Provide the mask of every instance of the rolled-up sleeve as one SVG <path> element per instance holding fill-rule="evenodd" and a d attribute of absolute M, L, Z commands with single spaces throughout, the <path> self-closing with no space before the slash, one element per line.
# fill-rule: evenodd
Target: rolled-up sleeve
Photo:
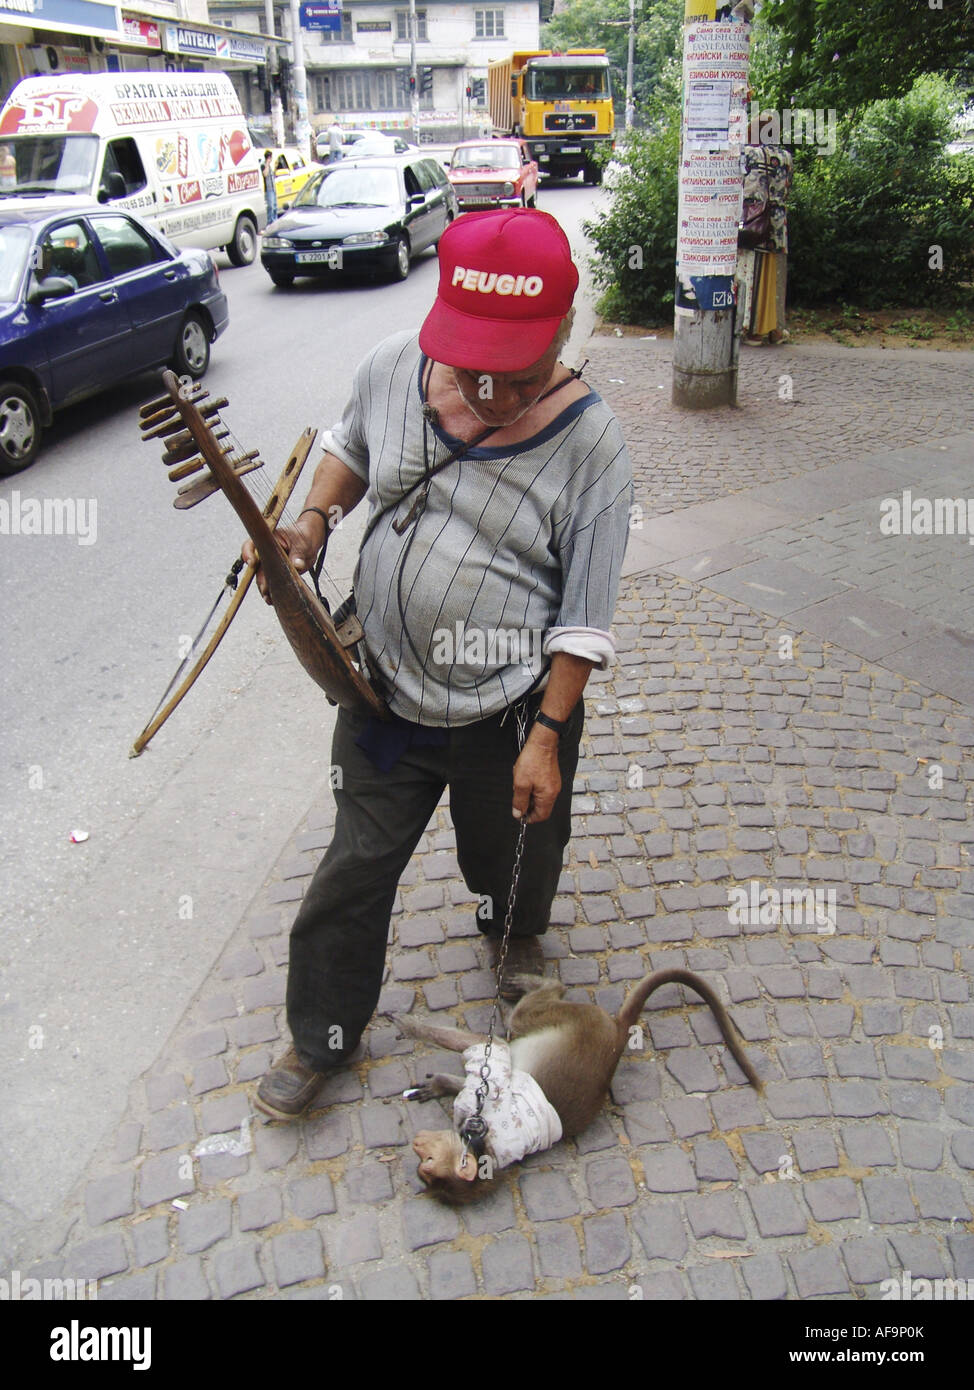
<path fill-rule="evenodd" d="M 366 398 L 369 388 L 369 373 L 374 352 L 370 354 L 357 368 L 354 379 L 352 393 L 345 407 L 341 420 L 321 435 L 321 446 L 323 450 L 336 456 L 365 483 L 369 481 L 369 451 L 366 433 Z"/>

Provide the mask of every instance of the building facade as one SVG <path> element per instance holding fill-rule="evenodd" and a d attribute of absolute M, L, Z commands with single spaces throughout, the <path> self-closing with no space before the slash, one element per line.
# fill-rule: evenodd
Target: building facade
<path fill-rule="evenodd" d="M 309 118 L 313 127 L 323 129 L 336 117 L 344 127 L 407 131 L 411 126 L 409 4 L 368 0 L 342 0 L 340 31 L 302 29 Z M 420 128 L 424 137 L 446 139 L 479 134 L 488 125 L 485 81 L 488 62 L 518 49 L 537 49 L 539 42 L 539 0 L 417 0 L 416 62 L 419 72 Z M 256 31 L 265 29 L 263 6 L 236 0 L 209 0 L 210 21 Z M 291 37 L 290 7 L 275 5 L 275 29 L 285 40 Z M 248 96 L 250 112 L 260 121 L 252 91 Z M 474 94 L 478 81 L 485 86 L 479 101 Z"/>
<path fill-rule="evenodd" d="M 5 100 L 16 82 L 25 76 L 79 72 L 190 71 L 224 70 L 232 75 L 258 73 L 266 67 L 268 44 L 257 29 L 249 34 L 241 24 L 231 33 L 209 21 L 206 0 L 137 0 L 136 4 L 122 6 L 98 0 L 0 0 L 0 101 Z"/>

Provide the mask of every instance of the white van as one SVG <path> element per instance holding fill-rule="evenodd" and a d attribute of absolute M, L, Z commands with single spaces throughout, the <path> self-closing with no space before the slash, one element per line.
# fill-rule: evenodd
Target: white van
<path fill-rule="evenodd" d="M 266 222 L 262 174 L 236 94 L 227 74 L 131 72 L 34 76 L 18 82 L 0 113 L 0 157 L 5 146 L 16 162 L 16 180 L 4 177 L 3 193 L 81 193 L 109 204 L 133 210 L 180 246 L 224 248 L 233 265 L 249 264 L 256 258 L 259 230 Z"/>

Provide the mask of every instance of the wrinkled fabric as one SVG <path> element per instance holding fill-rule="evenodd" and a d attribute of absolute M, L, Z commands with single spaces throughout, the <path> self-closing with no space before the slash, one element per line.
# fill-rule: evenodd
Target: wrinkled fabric
<path fill-rule="evenodd" d="M 492 1045 L 488 1091 L 482 1114 L 488 1128 L 487 1144 L 499 1168 L 506 1167 L 532 1153 L 548 1149 L 562 1137 L 561 1120 L 530 1073 L 513 1069 L 510 1048 L 507 1043 L 495 1039 Z M 478 1044 L 463 1053 L 467 1081 L 454 1103 L 454 1118 L 458 1129 L 476 1110 L 476 1092 L 480 1082 L 480 1069 L 484 1060 L 485 1044 Z"/>

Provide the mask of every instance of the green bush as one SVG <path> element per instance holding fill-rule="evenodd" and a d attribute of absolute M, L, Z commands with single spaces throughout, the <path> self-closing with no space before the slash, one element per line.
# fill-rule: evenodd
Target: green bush
<path fill-rule="evenodd" d="M 849 300 L 868 308 L 943 302 L 963 296 L 974 278 L 974 158 L 946 156 L 944 148 L 952 137 L 951 118 L 961 103 L 951 87 L 939 77 L 921 78 L 905 98 L 870 104 L 858 119 L 841 121 L 835 154 L 817 157 L 805 148 L 796 151 L 796 175 L 789 206 L 789 292 L 795 303 L 808 304 Z M 943 270 L 930 268 L 936 246 L 942 248 Z"/>
<path fill-rule="evenodd" d="M 795 179 L 789 203 L 789 300 L 798 306 L 843 301 L 871 308 L 967 302 L 974 286 L 974 156 L 947 156 L 943 150 L 952 137 L 951 120 L 961 103 L 954 87 L 940 77 L 923 77 L 905 98 L 874 103 L 839 123 L 836 153 L 818 156 L 808 146 L 795 149 Z M 674 293 L 680 113 L 678 101 L 670 100 L 654 112 L 654 133 L 631 136 L 609 209 L 583 226 L 594 246 L 593 276 L 604 293 L 598 308 L 609 319 L 653 325 L 671 318 Z M 944 268 L 932 268 L 938 257 L 940 247 Z"/>
<path fill-rule="evenodd" d="M 616 321 L 655 325 L 671 318 L 674 298 L 680 126 L 678 109 L 663 116 L 655 133 L 632 132 L 627 142 L 621 173 L 613 189 L 610 208 L 584 224 L 584 230 L 597 252 L 591 263 L 595 282 L 605 293 L 599 305 L 600 312 Z"/>

